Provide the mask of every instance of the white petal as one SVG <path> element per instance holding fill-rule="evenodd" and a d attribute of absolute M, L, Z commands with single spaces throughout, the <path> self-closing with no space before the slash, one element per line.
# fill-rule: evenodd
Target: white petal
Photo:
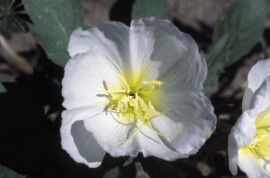
<path fill-rule="evenodd" d="M 246 88 L 244 94 L 242 104 L 242 111 L 248 110 L 250 107 L 251 99 L 254 93 L 250 88 Z"/>
<path fill-rule="evenodd" d="M 96 46 L 94 45 L 94 46 L 90 44 L 94 44 L 94 43 L 99 44 L 99 37 L 103 35 L 98 31 L 98 29 L 93 27 L 91 30 L 87 30 L 86 31 L 87 27 L 80 27 L 74 31 L 71 35 L 70 40 L 68 46 L 68 51 L 70 56 L 73 57 L 78 54 L 87 52 L 92 48 Z"/>
<path fill-rule="evenodd" d="M 251 97 L 252 97 L 254 92 L 260 87 L 266 78 L 270 76 L 270 59 L 266 59 L 268 60 L 261 60 L 256 63 L 251 69 L 249 72 L 248 77 L 248 86 L 245 91 L 243 99 L 242 107 L 243 111 L 246 110 L 250 108 Z"/>
<path fill-rule="evenodd" d="M 154 33 L 155 29 L 152 25 L 152 27 L 148 27 L 140 20 L 137 24 L 137 21 L 132 21 L 130 27 L 130 37 L 129 41 L 130 51 L 130 57 L 132 68 L 132 73 L 135 74 L 140 74 L 142 70 L 144 73 L 145 71 L 144 76 L 146 74 L 147 76 L 152 75 L 156 76 L 156 74 L 151 74 L 151 72 L 155 72 L 155 70 L 149 70 L 152 69 L 154 65 L 159 65 L 161 64 L 156 64 L 151 62 L 150 58 L 153 51 L 155 41 L 154 37 Z"/>
<path fill-rule="evenodd" d="M 61 136 L 61 140 L 62 148 L 66 150 L 69 154 L 76 162 L 83 163 L 87 165 L 92 168 L 97 167 L 100 165 L 103 158 L 106 152 L 99 146 L 97 142 L 94 138 L 92 133 L 87 131 L 84 127 L 82 120 L 102 111 L 102 107 L 94 107 L 90 107 L 71 110 L 65 111 L 62 114 Z"/>
<path fill-rule="evenodd" d="M 258 113 L 263 111 L 267 108 L 269 107 L 270 103 L 269 104 L 270 98 L 270 76 L 268 76 L 254 93 L 251 98 L 250 100 L 250 104 L 249 108 L 256 111 Z"/>
<path fill-rule="evenodd" d="M 253 92 L 257 90 L 261 85 L 265 79 L 269 76 L 270 76 L 270 59 L 266 59 L 268 60 L 261 60 L 256 63 L 251 69 L 248 75 L 248 88 L 250 88 Z"/>
<path fill-rule="evenodd" d="M 247 111 L 243 112 L 239 119 L 237 121 L 235 125 L 233 126 L 229 135 L 228 144 L 229 167 L 233 175 L 236 175 L 237 173 L 238 154 L 238 150 L 242 147 L 246 145 L 254 138 L 256 131 L 255 121 L 256 117 L 256 112 L 249 110 L 251 111 Z"/>
<path fill-rule="evenodd" d="M 249 178 L 269 178 L 270 176 L 270 175 L 267 175 L 266 171 L 265 171 L 259 163 L 259 162 L 254 159 L 253 155 L 247 154 L 239 154 L 238 164 L 239 164 L 240 169 L 246 173 Z"/>
<path fill-rule="evenodd" d="M 125 25 L 119 22 L 105 22 L 97 25 L 97 28 L 103 33 L 105 37 L 113 43 L 115 47 L 113 49 L 118 51 L 118 54 L 121 56 L 114 59 L 118 61 L 121 66 L 121 70 L 130 68 L 131 64 L 130 63 L 130 59 L 129 40 L 129 28 Z"/>
<path fill-rule="evenodd" d="M 199 53 L 197 45 L 194 41 L 190 36 L 179 31 L 170 21 L 166 20 L 157 20 L 153 18 L 149 18 L 145 19 L 141 19 L 137 21 L 132 21 L 130 29 L 130 45 L 132 66 L 135 71 L 138 71 L 142 68 L 146 68 L 148 72 L 151 79 L 157 79 L 157 77 L 163 77 L 160 79 L 167 79 L 168 75 L 173 76 L 177 75 L 178 78 L 174 78 L 170 80 L 178 79 L 177 81 L 181 80 L 182 84 L 178 86 L 182 86 L 190 82 L 195 87 L 200 88 L 206 76 L 207 72 L 206 64 L 204 60 Z M 167 73 L 172 70 L 176 70 L 170 74 Z M 176 71 L 181 71 L 177 74 Z"/>
<path fill-rule="evenodd" d="M 92 51 L 93 54 L 97 52 L 103 54 L 106 58 L 114 60 L 117 64 L 123 68 L 126 68 L 129 64 L 129 48 L 128 43 L 129 35 L 129 31 L 128 27 L 121 23 L 117 22 L 103 22 L 94 27 L 90 27 L 86 26 L 81 28 L 79 28 L 72 33 L 68 47 L 68 50 L 71 57 L 73 57 L 78 54 L 86 53 L 87 52 Z"/>
<path fill-rule="evenodd" d="M 231 137 L 235 139 L 237 144 L 237 147 L 238 149 L 248 144 L 254 137 L 256 132 L 256 128 L 255 121 L 257 117 L 256 112 L 252 110 L 247 111 L 243 112 L 239 119 L 238 119 L 236 123 L 231 130 L 231 134 L 230 132 Z"/>
<path fill-rule="evenodd" d="M 162 86 L 164 91 L 166 91 L 166 93 L 185 92 L 198 92 L 202 90 L 203 84 L 202 75 L 203 77 L 206 72 L 207 74 L 207 68 L 205 63 L 203 62 L 200 64 L 193 61 L 191 59 L 189 64 L 182 63 L 184 62 L 180 60 L 178 62 L 174 64 L 167 73 L 160 77 L 159 80 L 163 81 L 165 84 Z M 204 61 L 204 59 L 201 60 Z"/>
<path fill-rule="evenodd" d="M 163 159 L 170 160 L 178 158 L 179 153 L 178 153 L 164 145 L 159 137 L 145 126 L 137 133 L 135 137 L 127 141 L 123 141 L 130 137 L 139 126 L 135 127 L 135 125 L 126 125 L 120 124 L 117 120 L 116 115 L 106 114 L 107 113 L 102 113 L 90 119 L 85 120 L 85 125 L 87 129 L 93 132 L 99 143 L 103 148 L 105 150 L 113 156 L 125 156 L 129 155 L 132 156 L 136 156 L 140 151 L 146 156 L 156 156 Z"/>
<path fill-rule="evenodd" d="M 137 142 L 135 138 L 130 140 L 131 141 L 125 141 L 132 133 L 132 132 L 135 128 L 134 124 L 132 125 L 126 125 L 122 123 L 121 122 L 116 114 L 115 114 L 103 112 L 91 118 L 84 120 L 84 123 L 87 130 L 91 131 L 94 135 L 98 142 L 102 147 L 105 150 L 113 156 L 125 156 L 127 155 L 136 156 L 138 148 Z"/>
<path fill-rule="evenodd" d="M 228 154 L 229 164 L 229 168 L 232 174 L 235 175 L 237 174 L 238 166 L 238 149 L 239 149 L 237 145 L 237 141 L 234 137 L 234 136 L 233 132 L 230 132 L 228 140 Z"/>
<path fill-rule="evenodd" d="M 101 54 L 97 53 L 88 52 L 83 54 L 78 55 L 70 59 L 65 68 L 65 74 L 62 83 L 63 87 L 62 94 L 64 98 L 63 106 L 68 109 L 71 109 L 88 106 L 106 101 L 107 98 L 97 95 L 106 94 L 106 89 L 105 84 L 108 88 L 112 85 L 117 85 L 119 81 L 117 69 L 117 65 L 111 60 L 107 58 Z"/>
<path fill-rule="evenodd" d="M 179 153 L 178 157 L 186 157 L 192 154 L 196 153 L 210 135 L 214 131 L 216 123 L 216 118 L 213 112 L 213 108 L 210 102 L 206 97 L 199 93 L 180 92 L 173 94 L 167 95 L 165 100 L 163 101 L 164 103 L 159 110 L 160 112 L 168 110 L 164 113 L 166 115 L 153 119 L 152 123 L 155 128 L 160 132 L 166 134 L 172 141 L 167 141 L 164 137 L 160 137 L 163 141 L 169 148 L 178 152 Z"/>
<path fill-rule="evenodd" d="M 137 150 L 135 151 L 140 152 L 145 156 L 143 157 L 153 156 L 170 161 L 173 160 L 174 160 L 180 157 L 188 157 L 183 155 L 179 156 L 180 154 L 176 151 L 170 148 L 165 144 L 164 143 L 161 138 L 148 127 L 147 126 L 143 126 L 140 132 L 136 137 L 140 148 Z"/>

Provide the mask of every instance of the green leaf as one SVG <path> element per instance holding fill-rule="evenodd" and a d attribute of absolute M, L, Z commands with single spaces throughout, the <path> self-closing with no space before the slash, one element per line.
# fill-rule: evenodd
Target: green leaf
<path fill-rule="evenodd" d="M 224 61 L 225 63 L 228 59 L 228 57 L 226 52 L 228 49 L 227 50 L 228 39 L 229 35 L 224 35 L 221 39 L 211 46 L 210 47 L 209 53 L 203 55 L 206 59 L 208 64 L 208 75 L 204 85 L 205 85 L 204 88 L 206 94 L 209 95 L 211 91 L 213 86 L 217 83 L 219 74 L 222 72 L 224 65 L 219 61 Z"/>
<path fill-rule="evenodd" d="M 0 94 L 6 92 L 6 88 L 4 87 L 2 83 L 5 82 L 14 82 L 15 78 L 11 76 L 5 75 L 1 75 L 0 78 Z"/>
<path fill-rule="evenodd" d="M 209 95 L 212 88 L 216 83 L 218 79 L 219 74 L 222 72 L 223 68 L 235 62 L 250 51 L 255 44 L 261 41 L 264 28 L 264 24 L 266 19 L 266 15 L 265 0 L 259 0 L 255 1 L 253 0 L 240 0 L 225 10 L 217 20 L 214 27 L 214 33 L 213 42 L 205 56 L 208 66 L 208 77 L 205 83 L 205 92 Z"/>
<path fill-rule="evenodd" d="M 267 16 L 270 17 L 270 0 L 265 0 L 267 12 Z"/>
<path fill-rule="evenodd" d="M 116 168 L 112 169 L 107 173 L 102 177 L 104 178 L 118 178 L 119 174 L 119 168 Z"/>
<path fill-rule="evenodd" d="M 26 22 L 22 17 L 21 11 L 20 9 L 22 8 L 22 4 L 14 5 L 14 0 L 13 1 L 9 0 L 0 0 L 0 33 L 2 33 L 6 38 L 10 38 L 11 32 L 15 32 L 20 31 L 26 32 L 28 30 L 28 26 Z"/>
<path fill-rule="evenodd" d="M 116 2 L 118 1 L 116 0 L 107 0 L 107 4 L 109 9 L 111 9 Z"/>
<path fill-rule="evenodd" d="M 229 35 L 228 43 L 231 44 L 228 46 L 229 50 L 227 52 L 229 59 L 225 64 L 226 65 L 231 64 L 250 51 L 253 46 L 261 40 L 264 28 L 264 24 L 266 19 L 266 15 L 265 0 L 239 0 L 234 4 L 230 7 L 224 11 L 224 13 L 220 16 L 215 24 L 214 31 L 213 43 L 217 42 L 225 35 Z"/>
<path fill-rule="evenodd" d="M 169 15 L 166 2 L 164 1 L 166 0 L 136 0 L 133 6 L 132 14 L 132 18 L 134 19 L 138 19 L 140 18 L 153 16 L 162 19 L 168 19 L 169 17 Z"/>
<path fill-rule="evenodd" d="M 32 20 L 34 24 L 32 28 L 30 29 L 36 39 L 45 50 L 48 56 L 52 61 L 63 67 L 69 58 L 67 51 L 67 47 L 70 35 L 76 28 L 82 25 L 82 14 L 79 2 L 78 0 L 23 0 L 24 6 L 28 14 Z"/>
<path fill-rule="evenodd" d="M 0 178 L 24 178 L 25 176 L 20 175 L 13 171 L 7 168 L 0 165 Z"/>

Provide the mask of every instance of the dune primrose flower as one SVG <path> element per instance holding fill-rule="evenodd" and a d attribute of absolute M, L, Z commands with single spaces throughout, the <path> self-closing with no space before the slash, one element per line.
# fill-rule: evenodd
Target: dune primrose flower
<path fill-rule="evenodd" d="M 229 159 L 229 164 L 232 174 L 237 175 L 237 164 L 241 170 L 245 172 L 249 178 L 270 178 L 270 59 L 260 61 L 252 67 L 248 75 L 248 86 L 245 91 L 243 102 L 242 106 L 243 112 L 235 125 L 232 129 L 229 136 L 229 143 L 228 147 Z"/>
<path fill-rule="evenodd" d="M 121 23 L 115 22 L 105 22 L 93 27 L 85 27 L 79 28 L 72 33 L 68 48 L 71 58 L 65 68 L 62 93 L 64 97 L 63 105 L 66 109 L 62 114 L 62 124 L 61 128 L 62 146 L 75 161 L 86 164 L 90 167 L 98 167 L 106 151 L 113 156 L 124 156 L 128 155 L 135 156 L 140 152 L 145 156 L 155 156 L 167 160 L 187 157 L 191 154 L 195 154 L 215 128 L 216 119 L 213 113 L 213 108 L 207 97 L 202 93 L 202 86 L 207 74 L 207 69 L 205 61 L 199 53 L 197 45 L 191 37 L 181 32 L 167 20 L 157 20 L 152 18 L 132 20 L 130 28 Z"/>

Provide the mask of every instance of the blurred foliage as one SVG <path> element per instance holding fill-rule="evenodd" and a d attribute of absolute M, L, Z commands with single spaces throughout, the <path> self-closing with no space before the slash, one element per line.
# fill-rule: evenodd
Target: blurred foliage
<path fill-rule="evenodd" d="M 9 37 L 11 32 L 17 31 L 21 31 L 25 32 L 28 30 L 27 21 L 22 18 L 22 15 L 26 13 L 23 11 L 22 4 L 20 1 L 16 0 L 0 0 L 0 33 L 2 33 L 5 37 Z"/>
<path fill-rule="evenodd" d="M 7 168 L 0 165 L 0 178 L 25 178 L 25 176 L 20 175 L 13 171 Z"/>
<path fill-rule="evenodd" d="M 209 95 L 213 87 L 218 81 L 219 74 L 223 72 L 223 68 L 226 66 L 219 61 L 226 60 L 228 60 L 228 55 L 225 53 L 223 52 L 227 50 L 227 46 L 228 40 L 229 35 L 224 35 L 216 44 L 211 47 L 211 51 L 209 53 L 205 54 L 204 55 L 207 61 L 208 69 L 208 75 L 206 80 L 205 83 L 204 89 L 207 95 Z M 212 64 L 211 61 L 214 61 Z"/>
<path fill-rule="evenodd" d="M 265 0 L 267 12 L 267 16 L 270 17 L 270 0 Z"/>
<path fill-rule="evenodd" d="M 146 17 L 150 17 L 153 16 L 160 19 L 169 19 L 169 13 L 167 7 L 166 1 L 164 0 L 158 0 L 152 1 L 154 0 L 135 0 L 134 5 L 133 3 L 132 18 L 134 19 L 138 19 Z"/>
<path fill-rule="evenodd" d="M 118 0 L 107 0 L 107 4 L 109 9 L 111 9 L 116 2 Z"/>
<path fill-rule="evenodd" d="M 27 12 L 34 24 L 30 29 L 36 39 L 44 49 L 51 60 L 60 66 L 64 66 L 68 60 L 69 56 L 67 51 L 67 47 L 70 35 L 76 28 L 82 25 L 82 14 L 80 6 L 79 1 L 75 0 L 44 0 L 40 1 L 34 0 L 22 0 L 22 1 Z"/>
<path fill-rule="evenodd" d="M 0 75 L 0 94 L 6 92 L 7 91 L 3 84 L 3 83 L 8 82 L 12 82 L 16 79 L 12 76 L 6 75 Z"/>
<path fill-rule="evenodd" d="M 119 168 L 114 168 L 112 169 L 103 176 L 103 178 L 118 178 L 119 176 Z"/>
<path fill-rule="evenodd" d="M 220 16 L 215 24 L 214 29 L 213 46 L 217 42 L 224 36 L 229 35 L 227 44 L 228 48 L 226 52 L 228 56 L 228 60 L 221 62 L 225 62 L 225 65 L 230 65 L 241 57 L 249 52 L 252 47 L 262 39 L 262 35 L 266 18 L 266 8 L 264 0 L 240 0 L 232 6 L 224 11 L 224 13 Z"/>
<path fill-rule="evenodd" d="M 205 56 L 208 66 L 208 77 L 205 83 L 205 91 L 209 94 L 214 85 L 217 83 L 218 76 L 219 76 L 223 69 L 225 67 L 235 62 L 248 53 L 252 48 L 257 43 L 261 40 L 264 28 L 264 24 L 266 19 L 266 6 L 264 0 L 240 0 L 225 10 L 220 16 L 217 20 L 214 27 L 214 33 L 213 42 Z"/>

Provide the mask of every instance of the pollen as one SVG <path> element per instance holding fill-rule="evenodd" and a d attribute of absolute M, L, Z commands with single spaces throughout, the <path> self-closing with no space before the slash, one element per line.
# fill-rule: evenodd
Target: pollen
<path fill-rule="evenodd" d="M 112 89 L 109 89 L 104 81 L 104 87 L 107 93 L 99 96 L 106 96 L 106 102 L 104 111 L 116 115 L 115 119 L 116 119 L 118 123 L 126 125 L 134 125 L 135 128 L 128 138 L 123 139 L 122 141 L 129 141 L 133 139 L 139 132 L 142 132 L 143 127 L 148 127 L 152 132 L 169 140 L 171 139 L 165 134 L 160 132 L 152 125 L 151 121 L 156 118 L 164 114 L 166 112 L 159 112 L 156 110 L 157 106 L 157 101 L 161 101 L 160 100 L 161 95 L 156 93 L 158 89 L 159 91 L 164 82 L 157 80 L 142 80 L 134 82 L 134 80 L 130 81 L 126 80 L 123 76 L 120 76 L 120 84 Z"/>

